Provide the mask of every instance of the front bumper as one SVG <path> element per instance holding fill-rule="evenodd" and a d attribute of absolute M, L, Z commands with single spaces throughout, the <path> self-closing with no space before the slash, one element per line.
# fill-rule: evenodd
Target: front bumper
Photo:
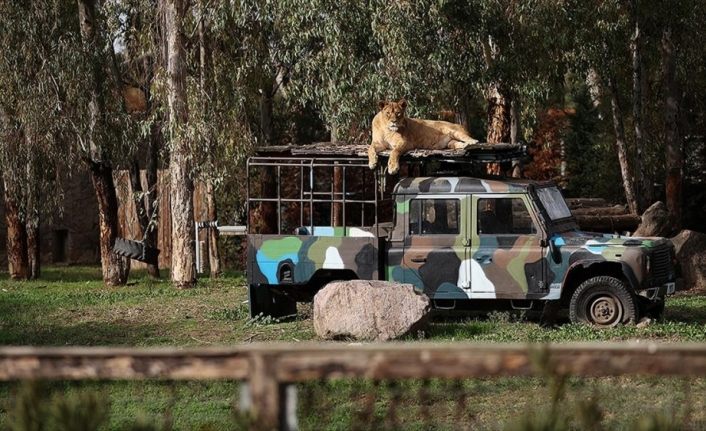
<path fill-rule="evenodd" d="M 645 289 L 639 291 L 638 295 L 654 301 L 663 299 L 667 296 L 673 295 L 676 291 L 681 289 L 683 282 L 684 281 L 680 278 L 671 281 L 663 284 L 659 286 L 655 286 Z"/>

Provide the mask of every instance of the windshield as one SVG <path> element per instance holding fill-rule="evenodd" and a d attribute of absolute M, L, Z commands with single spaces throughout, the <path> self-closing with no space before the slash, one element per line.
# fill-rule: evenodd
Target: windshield
<path fill-rule="evenodd" d="M 537 194 L 543 206 L 546 210 L 549 217 L 553 220 L 563 219 L 571 216 L 571 213 L 563 197 L 557 187 L 545 187 L 536 189 Z"/>

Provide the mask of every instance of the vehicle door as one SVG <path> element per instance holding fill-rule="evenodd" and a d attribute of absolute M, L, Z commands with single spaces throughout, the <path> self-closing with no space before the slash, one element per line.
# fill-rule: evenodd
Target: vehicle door
<path fill-rule="evenodd" d="M 431 299 L 468 299 L 467 289 L 470 279 L 468 275 L 468 265 L 462 264 L 468 257 L 469 250 L 470 200 L 468 196 L 458 195 L 425 195 L 413 197 L 409 202 L 408 220 L 404 242 L 404 251 L 401 264 L 404 281 L 423 289 Z"/>
<path fill-rule="evenodd" d="M 542 247 L 541 234 L 536 212 L 526 194 L 481 194 L 472 196 L 472 227 L 470 255 L 471 298 L 494 298 L 517 299 L 538 298 L 547 293 L 544 274 L 546 264 L 545 260 L 546 250 Z"/>

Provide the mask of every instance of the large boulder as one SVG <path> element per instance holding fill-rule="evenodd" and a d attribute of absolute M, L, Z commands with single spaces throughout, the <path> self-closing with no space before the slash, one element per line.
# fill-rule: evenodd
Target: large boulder
<path fill-rule="evenodd" d="M 414 285 L 380 281 L 353 280 L 329 283 L 314 296 L 314 329 L 318 336 L 324 339 L 347 339 L 384 341 L 398 338 L 408 333 L 413 333 L 423 328 L 427 321 L 427 316 L 430 309 L 430 300 L 426 295 L 415 290 Z"/>
<path fill-rule="evenodd" d="M 679 234 L 671 239 L 675 247 L 677 260 L 681 267 L 682 274 L 685 289 L 706 289 L 706 234 L 689 230 L 682 230 Z"/>
<path fill-rule="evenodd" d="M 669 213 L 664 202 L 658 201 L 651 205 L 641 216 L 641 223 L 633 235 L 636 237 L 667 237 L 674 233 L 672 224 L 670 221 Z"/>

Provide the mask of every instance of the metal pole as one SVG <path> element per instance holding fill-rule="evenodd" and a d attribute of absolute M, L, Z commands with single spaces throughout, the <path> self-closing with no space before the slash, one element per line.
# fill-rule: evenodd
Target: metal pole
<path fill-rule="evenodd" d="M 199 231 L 198 222 L 194 221 L 194 241 L 196 256 L 196 268 L 197 274 L 202 272 L 201 271 L 201 253 L 199 241 Z"/>
<path fill-rule="evenodd" d="M 303 166 L 301 164 L 300 166 L 300 200 L 299 204 L 300 212 L 300 226 L 304 226 L 304 211 L 303 207 L 304 189 L 303 191 L 304 185 L 304 180 L 303 176 L 304 176 Z"/>
<path fill-rule="evenodd" d="M 314 213 L 313 206 L 314 186 L 315 186 L 313 166 L 314 164 L 314 160 L 310 159 L 309 173 L 310 179 L 310 224 L 311 228 L 310 231 L 310 235 L 314 235 Z"/>
<path fill-rule="evenodd" d="M 277 208 L 277 213 L 278 229 L 277 233 L 280 234 L 282 233 L 281 216 L 281 203 L 282 205 L 281 198 L 281 166 L 277 165 L 277 197 L 278 201 Z"/>
<path fill-rule="evenodd" d="M 250 224 L 249 222 L 250 214 L 250 164 L 251 161 L 249 157 L 246 163 L 246 185 L 247 183 L 246 190 L 246 217 L 245 224 L 247 227 L 247 233 L 251 233 L 249 228 Z"/>
<path fill-rule="evenodd" d="M 346 229 L 347 227 L 346 220 L 346 169 L 346 165 L 343 165 L 342 170 L 342 222 L 344 230 L 343 231 L 345 236 Z"/>

